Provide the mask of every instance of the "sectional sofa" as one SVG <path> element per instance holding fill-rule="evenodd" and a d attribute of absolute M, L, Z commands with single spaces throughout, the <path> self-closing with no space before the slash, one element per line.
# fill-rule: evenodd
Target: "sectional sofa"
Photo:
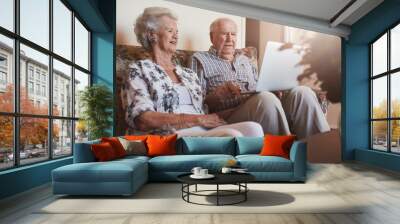
<path fill-rule="evenodd" d="M 75 144 L 75 149 L 73 159 L 74 163 L 52 170 L 52 185 L 54 194 L 81 195 L 132 195 L 142 186 L 149 181 L 154 182 L 175 181 L 178 175 L 189 172 L 194 167 L 200 166 L 208 169 L 212 172 L 218 172 L 232 159 L 236 160 L 240 167 L 245 168 L 256 177 L 256 181 L 263 182 L 304 182 L 306 178 L 306 142 L 294 141 L 290 151 L 290 159 L 273 156 L 262 156 L 258 155 L 263 145 L 263 137 L 249 137 L 183 137 L 178 140 L 176 145 L 177 155 L 159 156 L 151 158 L 146 156 L 129 156 L 116 160 L 104 162 L 96 162 L 89 145 L 100 142 L 96 141 Z"/>

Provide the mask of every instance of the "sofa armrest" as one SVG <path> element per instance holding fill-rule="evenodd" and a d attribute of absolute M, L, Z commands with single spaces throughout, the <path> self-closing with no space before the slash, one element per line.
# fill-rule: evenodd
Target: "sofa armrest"
<path fill-rule="evenodd" d="M 305 142 L 299 141 L 295 141 L 292 146 L 290 152 L 290 159 L 293 163 L 293 177 L 295 181 L 304 181 L 306 180 L 307 166 L 307 145 Z"/>
<path fill-rule="evenodd" d="M 74 144 L 73 163 L 78 163 L 95 162 L 96 160 L 91 150 L 91 145 L 100 143 L 100 140 L 95 140 L 93 141 L 84 142 L 80 143 L 76 143 Z"/>

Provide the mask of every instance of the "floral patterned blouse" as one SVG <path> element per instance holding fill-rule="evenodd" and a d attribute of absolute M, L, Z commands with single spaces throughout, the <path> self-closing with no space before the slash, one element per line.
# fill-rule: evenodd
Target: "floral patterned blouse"
<path fill-rule="evenodd" d="M 148 59 L 136 61 L 129 66 L 128 79 L 126 84 L 127 94 L 127 110 L 125 118 L 128 124 L 132 129 L 136 129 L 134 121 L 136 117 L 144 112 L 149 111 L 169 113 L 177 113 L 180 100 L 177 90 L 172 81 L 162 67 Z M 203 97 L 204 97 L 197 74 L 190 69 L 176 65 L 176 69 L 175 71 L 182 83 L 187 88 L 193 103 L 193 106 L 196 112 L 200 114 L 204 114 L 203 105 Z M 154 130 L 153 133 L 157 133 L 160 131 Z"/>

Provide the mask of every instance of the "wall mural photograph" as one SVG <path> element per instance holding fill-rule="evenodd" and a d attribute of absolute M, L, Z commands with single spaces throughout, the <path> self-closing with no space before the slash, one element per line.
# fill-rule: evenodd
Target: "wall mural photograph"
<path fill-rule="evenodd" d="M 319 162 L 323 161 L 336 162 L 341 161 L 340 136 L 341 91 L 341 41 L 339 37 L 266 22 L 249 18 L 201 9 L 160 0 L 142 1 L 119 0 L 117 4 L 117 82 L 116 135 L 152 133 L 163 134 L 176 133 L 180 136 L 261 136 L 265 134 L 282 135 L 294 134 L 299 139 L 308 139 L 309 161 Z"/>
<path fill-rule="evenodd" d="M 277 223 L 399 223 L 399 209 L 390 205 L 400 205 L 400 0 L 269 0 L 29 0 L 0 0 L 0 206 L 0 223 L 179 223 L 265 223 L 267 219 Z"/>

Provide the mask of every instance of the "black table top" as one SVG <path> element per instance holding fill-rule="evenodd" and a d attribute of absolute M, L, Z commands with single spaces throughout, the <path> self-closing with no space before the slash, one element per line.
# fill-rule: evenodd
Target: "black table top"
<path fill-rule="evenodd" d="M 177 180 L 183 183 L 190 184 L 227 184 L 246 183 L 251 182 L 255 180 L 254 176 L 248 173 L 228 173 L 224 174 L 220 173 L 214 173 L 212 174 L 216 177 L 209 179 L 194 179 L 189 176 L 193 173 L 188 173 L 186 174 L 178 175 Z"/>

